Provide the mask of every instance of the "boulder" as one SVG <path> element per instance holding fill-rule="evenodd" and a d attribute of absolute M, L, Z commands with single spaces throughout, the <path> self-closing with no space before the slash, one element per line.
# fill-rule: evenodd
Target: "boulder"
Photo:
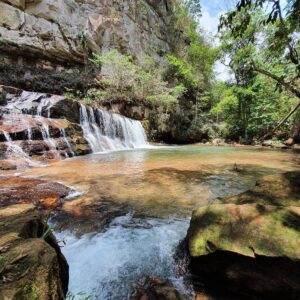
<path fill-rule="evenodd" d="M 13 205 L 5 208 L 0 208 L 0 299 L 19 299 L 30 300 L 34 299 L 47 300 L 52 300 L 65 299 L 68 288 L 68 265 L 53 234 L 49 230 L 46 224 L 43 223 L 37 211 L 32 204 Z"/>
<path fill-rule="evenodd" d="M 300 172 L 290 172 L 282 174 L 267 176 L 258 182 L 254 189 L 237 196 L 219 199 L 219 203 L 197 209 L 193 213 L 188 234 L 188 250 L 190 257 L 189 269 L 195 277 L 195 283 L 200 282 L 205 285 L 207 289 L 216 292 L 215 285 L 219 286 L 217 291 L 223 295 L 238 295 L 244 299 L 300 299 L 300 176 Z"/>
<path fill-rule="evenodd" d="M 283 143 L 287 146 L 292 146 L 296 143 L 295 142 L 293 138 L 290 138 Z"/>
<path fill-rule="evenodd" d="M 209 286 L 216 285 L 228 292 L 239 294 L 245 297 L 260 297 L 264 299 L 288 299 L 300 299 L 300 207 L 293 206 L 283 208 L 253 204 L 236 205 L 232 204 L 217 204 L 199 209 L 193 213 L 191 224 L 188 235 L 189 243 L 189 252 L 191 256 L 190 269 L 191 273 L 198 276 Z"/>

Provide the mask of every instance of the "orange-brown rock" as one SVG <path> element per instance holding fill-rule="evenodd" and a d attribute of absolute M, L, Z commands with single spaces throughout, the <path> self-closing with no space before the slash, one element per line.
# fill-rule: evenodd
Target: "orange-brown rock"
<path fill-rule="evenodd" d="M 43 180 L 30 178 L 18 177 L 2 177 L 0 183 L 0 207 L 8 206 L 9 205 L 19 203 L 31 203 L 38 207 L 43 209 L 50 208 L 52 209 L 60 207 L 62 204 L 62 200 L 71 193 L 71 189 L 59 183 L 50 182 Z"/>

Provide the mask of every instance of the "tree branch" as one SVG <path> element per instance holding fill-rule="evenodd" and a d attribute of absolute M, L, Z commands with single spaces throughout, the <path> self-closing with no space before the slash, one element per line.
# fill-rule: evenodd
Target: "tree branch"
<path fill-rule="evenodd" d="M 300 99 L 300 90 L 299 90 L 294 87 L 289 83 L 285 81 L 284 80 L 284 79 L 275 75 L 270 72 L 263 69 L 255 65 L 253 65 L 251 69 L 268 77 L 271 78 L 276 81 L 281 85 L 284 87 L 298 98 Z"/>

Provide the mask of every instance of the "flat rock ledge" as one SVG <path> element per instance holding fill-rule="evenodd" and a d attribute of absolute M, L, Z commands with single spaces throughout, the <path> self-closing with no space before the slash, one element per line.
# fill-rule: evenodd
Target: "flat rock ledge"
<path fill-rule="evenodd" d="M 12 204 L 32 204 L 42 210 L 47 210 L 45 209 L 53 210 L 60 209 L 63 204 L 64 199 L 73 191 L 69 188 L 60 183 L 44 180 L 32 178 L 9 176 L 2 176 L 0 182 L 0 207 L 8 206 Z"/>
<path fill-rule="evenodd" d="M 194 211 L 187 237 L 190 260 L 189 268 L 194 278 L 195 286 L 203 283 L 207 291 L 211 290 L 222 296 L 237 295 L 243 299 L 300 299 L 300 172 L 290 172 L 266 177 L 259 181 L 254 189 L 237 196 L 220 199 L 222 203 L 200 208 Z"/>
<path fill-rule="evenodd" d="M 68 265 L 55 238 L 42 221 L 36 208 L 31 204 L 18 204 L 3 208 L 0 208 L 0 299 L 15 299 L 30 300 L 34 299 L 45 300 L 52 300 L 65 299 L 68 287 Z"/>

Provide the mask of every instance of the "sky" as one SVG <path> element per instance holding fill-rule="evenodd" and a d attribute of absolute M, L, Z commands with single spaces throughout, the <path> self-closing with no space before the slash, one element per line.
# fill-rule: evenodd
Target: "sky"
<path fill-rule="evenodd" d="M 226 12 L 233 7 L 235 1 L 229 0 L 222 0 L 224 1 L 216 0 L 198 0 L 201 2 L 202 10 L 202 16 L 200 20 L 200 26 L 206 31 L 214 35 L 217 33 L 218 24 L 219 22 L 219 18 L 221 14 Z M 229 81 L 232 77 L 229 72 L 228 68 L 225 67 L 222 63 L 218 61 L 215 65 L 214 68 L 216 75 L 217 79 L 224 81 Z M 216 44 L 218 43 L 217 37 L 215 40 Z"/>

